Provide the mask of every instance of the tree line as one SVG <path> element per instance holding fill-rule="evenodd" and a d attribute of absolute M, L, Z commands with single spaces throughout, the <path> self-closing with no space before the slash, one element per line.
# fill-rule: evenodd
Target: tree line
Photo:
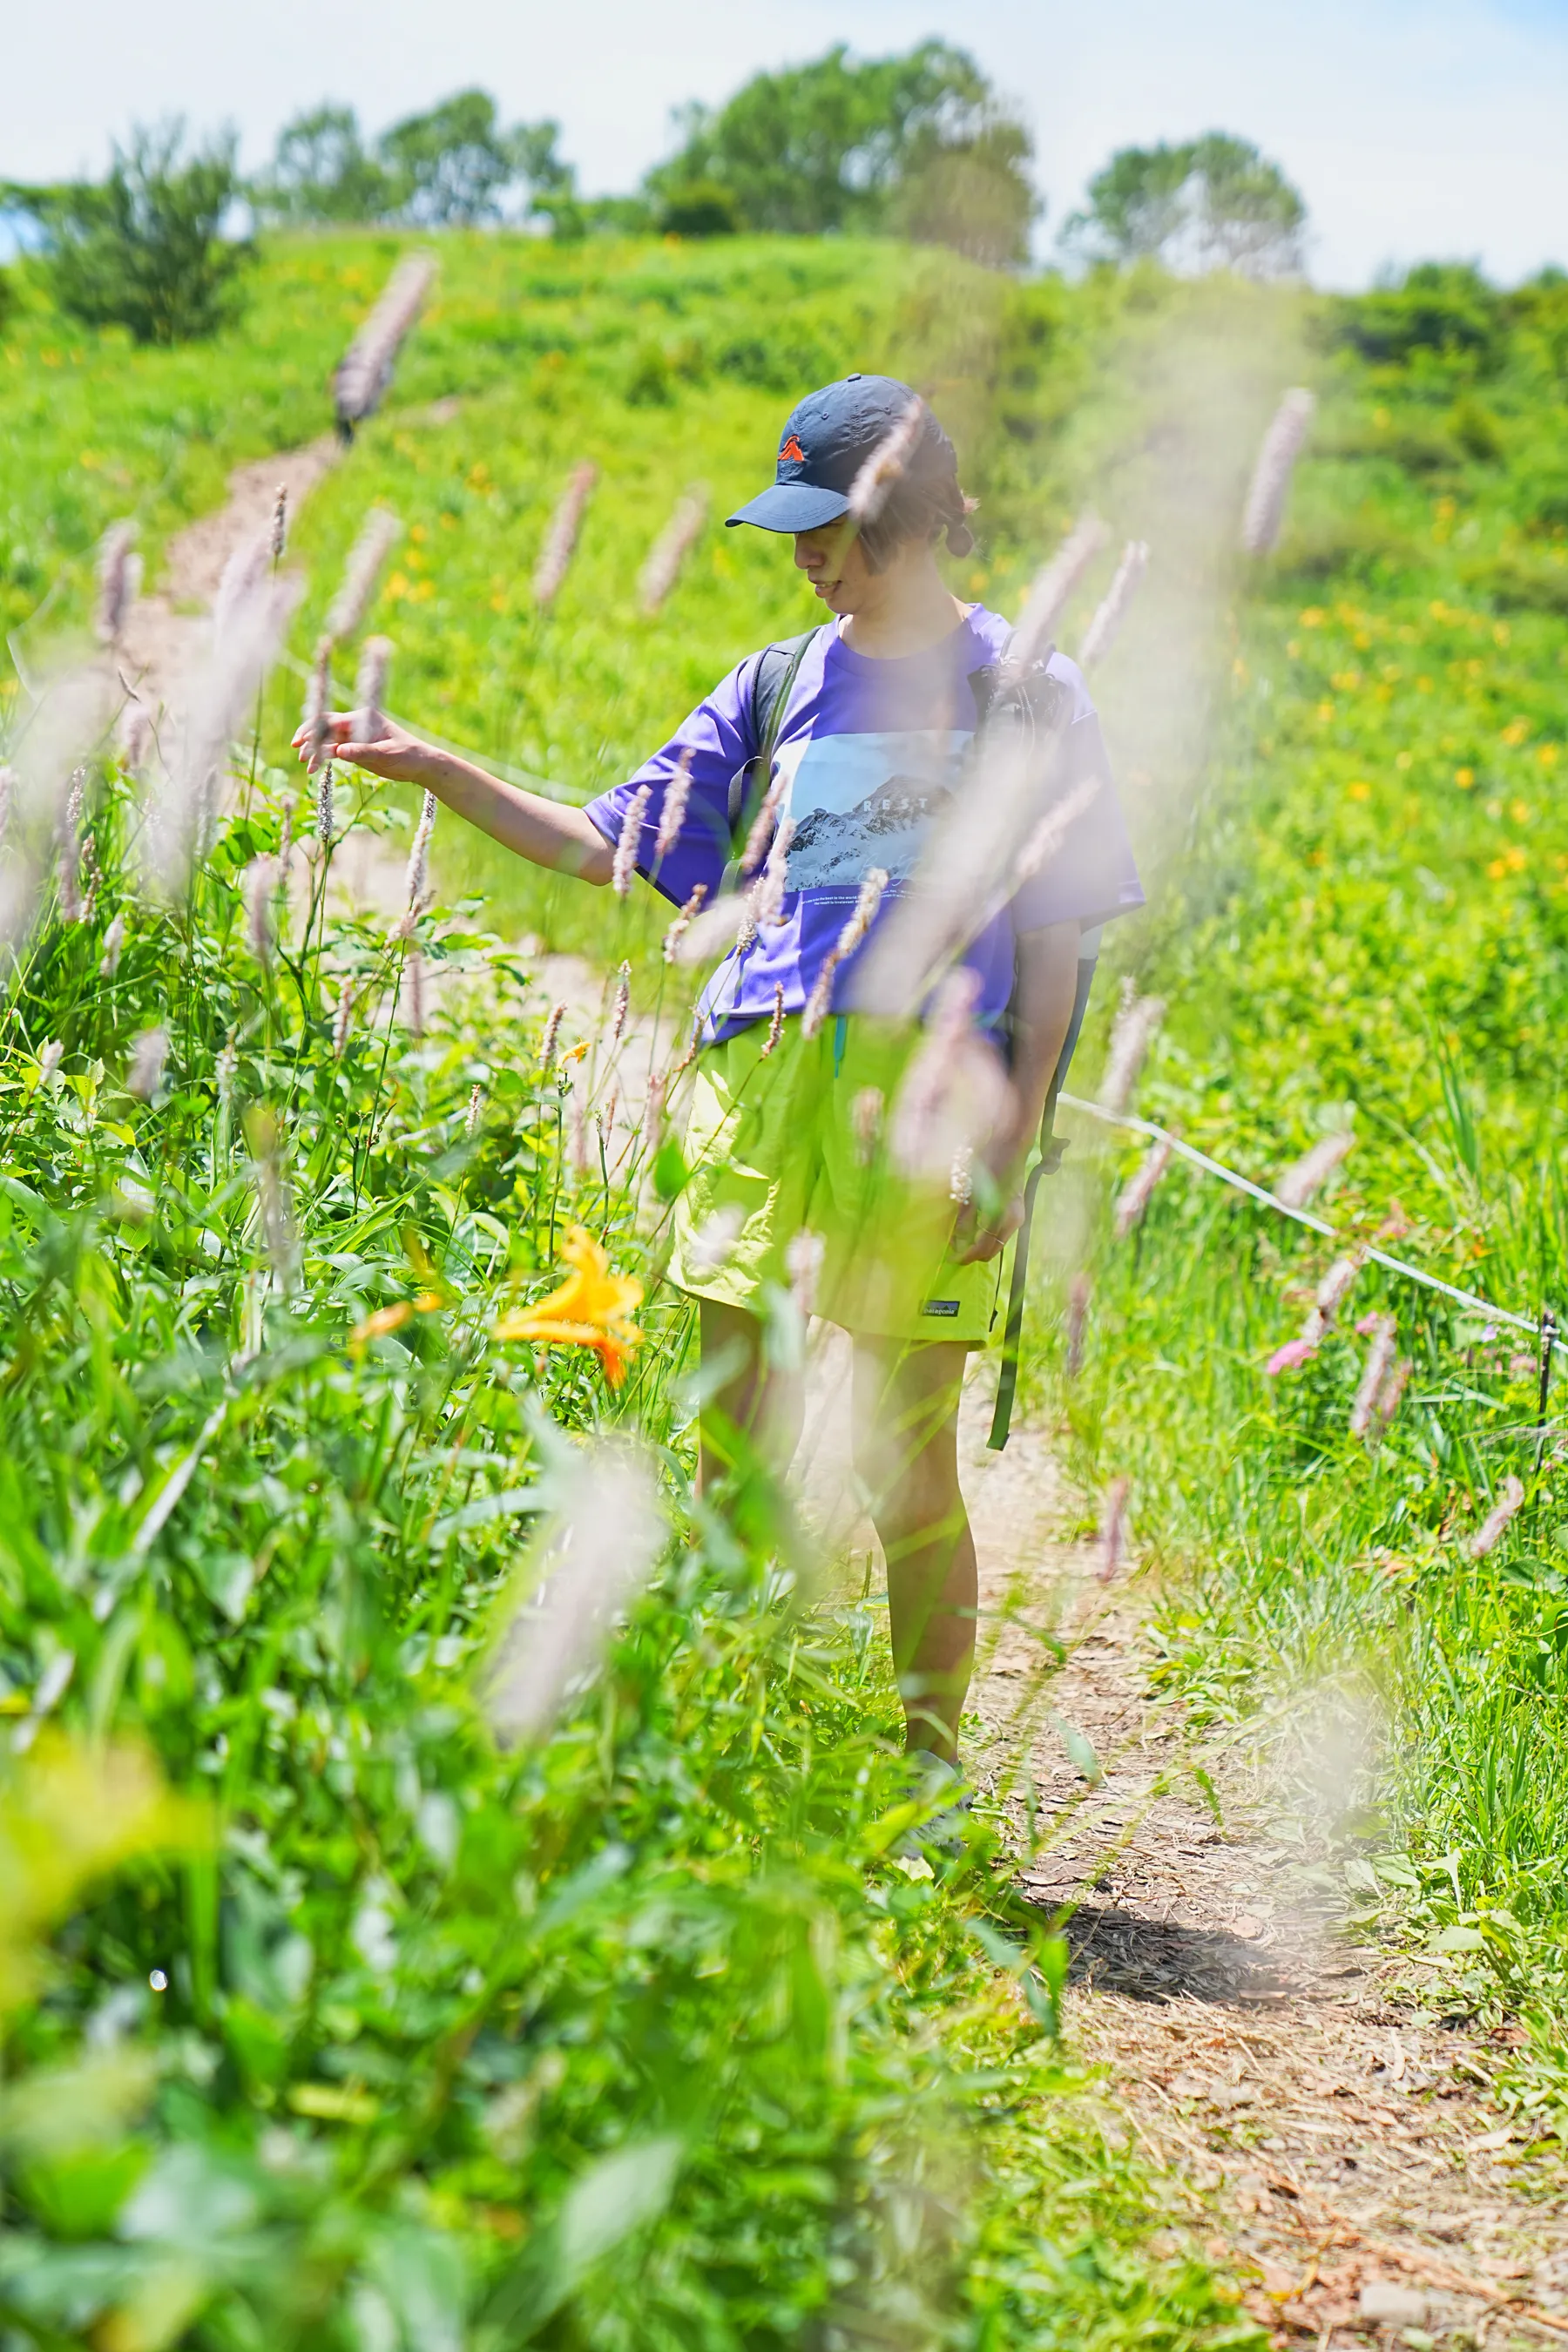
<path fill-rule="evenodd" d="M 285 124 L 268 166 L 247 179 L 231 133 L 191 148 L 179 124 L 134 131 L 101 182 L 0 187 L 0 203 L 32 217 L 56 301 L 87 324 L 123 324 L 139 341 L 168 343 L 212 333 L 236 314 L 255 239 L 234 232 L 242 207 L 256 228 L 384 225 L 437 229 L 522 223 L 563 241 L 603 232 L 710 236 L 740 232 L 890 235 L 949 246 L 992 268 L 1021 265 L 1043 206 L 1032 181 L 1033 139 L 1019 112 L 963 49 L 932 38 L 899 56 L 857 59 L 842 43 L 811 63 L 752 76 L 724 105 L 678 110 L 676 150 L 630 195 L 586 198 L 560 151 L 561 126 L 552 120 L 507 125 L 489 92 L 464 89 L 370 136 L 350 106 L 324 101 Z M 1247 142 L 1216 131 L 1184 144 L 1121 151 L 1089 185 L 1085 209 L 1064 226 L 1063 250 L 1109 267 L 1150 258 L 1180 268 L 1226 267 L 1265 276 L 1300 268 L 1307 208 L 1282 172 Z"/>

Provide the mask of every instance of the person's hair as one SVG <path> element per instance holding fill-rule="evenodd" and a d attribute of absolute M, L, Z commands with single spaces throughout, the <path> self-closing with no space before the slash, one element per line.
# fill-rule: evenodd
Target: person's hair
<path fill-rule="evenodd" d="M 956 557 L 972 553 L 975 542 L 967 522 L 978 501 L 966 498 L 959 485 L 955 468 L 938 473 L 916 461 L 893 485 L 876 518 L 861 525 L 858 537 L 870 570 L 882 571 L 900 544 L 912 539 L 933 541 L 945 531 L 947 549 Z"/>

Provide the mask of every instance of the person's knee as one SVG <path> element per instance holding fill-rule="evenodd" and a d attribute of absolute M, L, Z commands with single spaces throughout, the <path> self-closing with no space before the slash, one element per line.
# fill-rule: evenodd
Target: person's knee
<path fill-rule="evenodd" d="M 872 1495 L 871 1515 L 886 1552 L 954 1540 L 966 1524 L 965 1507 L 954 1467 L 937 1462 L 921 1461 L 914 1464 L 882 1493 Z"/>

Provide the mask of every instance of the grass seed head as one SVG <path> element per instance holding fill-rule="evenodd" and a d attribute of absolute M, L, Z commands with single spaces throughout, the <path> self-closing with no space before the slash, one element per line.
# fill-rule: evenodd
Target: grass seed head
<path fill-rule="evenodd" d="M 100 968 L 101 976 L 110 980 L 116 975 L 122 952 L 125 934 L 125 917 L 121 910 L 116 914 L 104 932 Z"/>
<path fill-rule="evenodd" d="M 619 1043 L 625 1028 L 629 1011 L 631 989 L 631 968 L 629 960 L 623 960 L 620 966 L 606 1044 L 611 1050 Z"/>
<path fill-rule="evenodd" d="M 803 1227 L 792 1238 L 785 1249 L 784 1261 L 791 1296 L 803 1318 L 814 1313 L 817 1286 L 825 1255 L 826 1244 L 823 1235 Z"/>
<path fill-rule="evenodd" d="M 874 1158 L 881 1139 L 885 1108 L 885 1098 L 879 1087 L 868 1087 L 858 1091 L 851 1105 L 851 1124 L 858 1164 L 868 1167 Z"/>
<path fill-rule="evenodd" d="M 567 1009 L 564 1001 L 557 1001 L 551 1008 L 542 1034 L 540 1052 L 540 1062 L 542 1068 L 548 1070 L 553 1066 L 556 1045 L 562 1024 Z"/>
<path fill-rule="evenodd" d="M 744 1223 L 742 1210 L 733 1204 L 725 1204 L 715 1210 L 693 1234 L 685 1252 L 688 1273 L 700 1281 L 712 1278 L 728 1264 L 739 1242 Z"/>
<path fill-rule="evenodd" d="M 651 548 L 638 583 L 643 614 L 649 617 L 657 614 L 674 588 L 689 554 L 705 526 L 708 509 L 707 493 L 695 486 L 679 499 L 668 525 Z"/>
<path fill-rule="evenodd" d="M 1052 634 L 1090 564 L 1110 538 L 1107 526 L 1092 513 L 1085 514 L 1034 578 L 1018 621 L 1005 665 L 1011 675 L 1019 675 L 1033 667 L 1042 656 Z"/>
<path fill-rule="evenodd" d="M 1320 1281 L 1315 1295 L 1315 1307 L 1323 1319 L 1325 1328 L 1333 1321 L 1340 1307 L 1352 1287 L 1361 1270 L 1362 1260 L 1357 1254 L 1340 1256 L 1332 1262 Z"/>
<path fill-rule="evenodd" d="M 388 284 L 333 373 L 332 387 L 340 430 L 344 438 L 352 438 L 354 426 L 374 412 L 391 382 L 401 346 L 415 325 L 437 271 L 433 256 L 417 255 L 401 260 Z"/>
<path fill-rule="evenodd" d="M 664 788 L 654 849 L 654 859 L 657 866 L 676 845 L 683 826 L 690 791 L 692 751 L 689 747 L 680 753 L 674 770 Z"/>
<path fill-rule="evenodd" d="M 773 1003 L 767 1034 L 760 1050 L 760 1058 L 770 1058 L 776 1048 L 782 1034 L 784 1016 L 784 992 L 783 982 L 775 984 Z"/>
<path fill-rule="evenodd" d="M 136 529 L 132 521 L 124 519 L 110 525 L 100 542 L 97 567 L 98 598 L 94 626 L 100 642 L 107 648 L 118 646 L 142 583 L 142 559 L 133 551 Z"/>
<path fill-rule="evenodd" d="M 1249 487 L 1241 530 L 1241 544 L 1246 552 L 1256 557 L 1268 553 L 1278 541 L 1294 467 L 1304 443 L 1316 404 L 1314 394 L 1303 388 L 1293 388 L 1285 394 L 1263 439 Z"/>
<path fill-rule="evenodd" d="M 1381 1314 L 1374 1318 L 1365 1359 L 1347 1424 L 1352 1437 L 1365 1438 L 1372 1429 L 1377 1400 L 1383 1391 L 1395 1356 L 1396 1333 L 1393 1317 Z"/>
<path fill-rule="evenodd" d="M 1070 1381 L 1081 1372 L 1091 1291 L 1090 1278 L 1087 1272 L 1079 1271 L 1073 1276 L 1069 1284 L 1066 1327 L 1065 1373 Z"/>
<path fill-rule="evenodd" d="M 1510 1474 L 1505 1480 L 1502 1494 L 1466 1547 L 1469 1557 L 1478 1559 L 1489 1555 L 1500 1540 L 1508 1526 L 1522 1507 L 1525 1499 L 1525 1489 L 1517 1475 Z"/>
<path fill-rule="evenodd" d="M 612 887 L 616 897 L 623 901 L 627 898 L 637 869 L 637 854 L 646 814 L 651 796 L 651 786 L 644 784 L 638 787 L 627 803 L 614 854 L 612 871 Z"/>
<path fill-rule="evenodd" d="M 1277 1198 L 1289 1208 L 1302 1208 L 1308 1205 L 1352 1150 L 1354 1140 L 1353 1132 L 1347 1129 L 1325 1137 L 1286 1171 L 1276 1181 L 1274 1188 Z"/>
<path fill-rule="evenodd" d="M 145 1102 L 151 1102 L 157 1093 L 163 1079 L 168 1046 L 167 1034 L 162 1026 L 153 1026 L 141 1033 L 133 1042 L 126 1079 L 127 1091 Z"/>
<path fill-rule="evenodd" d="M 817 1034 L 830 1012 L 837 972 L 840 964 L 857 952 L 868 935 L 878 912 L 889 877 L 884 869 L 873 867 L 863 878 L 855 908 L 825 961 L 802 1014 L 802 1032 L 808 1040 Z"/>
<path fill-rule="evenodd" d="M 1131 1481 L 1125 1475 L 1112 1481 L 1106 1493 L 1102 1508 L 1098 1546 L 1097 1580 L 1102 1584 L 1111 1583 L 1118 1572 L 1124 1558 Z"/>
<path fill-rule="evenodd" d="M 426 789 L 424 794 L 420 814 L 411 848 L 405 877 L 408 915 L 416 918 L 425 905 L 428 890 L 428 866 L 429 852 L 438 803 L 434 793 Z"/>
<path fill-rule="evenodd" d="M 857 531 L 876 521 L 907 472 L 919 447 L 925 425 L 926 404 L 917 393 L 906 404 L 896 421 L 859 467 L 848 491 L 848 517 Z"/>
<path fill-rule="evenodd" d="M 553 601 L 564 581 L 577 541 L 585 507 L 598 474 L 594 463 L 584 461 L 575 469 L 552 514 L 531 583 L 534 603 L 544 608 Z"/>
<path fill-rule="evenodd" d="M 84 909 L 80 888 L 82 852 L 81 824 L 85 793 L 85 770 L 79 767 L 71 775 L 60 817 L 58 845 L 58 881 L 60 919 L 66 924 L 78 924 L 83 919 Z"/>
<path fill-rule="evenodd" d="M 327 738 L 327 723 L 331 700 L 331 664 L 332 646 L 331 638 L 324 635 L 318 639 L 302 712 L 302 721 L 306 733 L 305 752 L 307 768 L 313 772 L 321 761 Z"/>
<path fill-rule="evenodd" d="M 1105 658 L 1115 643 L 1148 562 L 1149 550 L 1146 541 L 1129 541 L 1105 597 L 1097 608 L 1078 653 L 1079 668 L 1089 671 Z"/>
<path fill-rule="evenodd" d="M 363 643 L 356 680 L 355 694 L 356 708 L 355 729 L 361 739 L 368 742 L 377 740 L 384 728 L 384 706 L 392 651 L 392 641 L 384 635 L 370 635 Z"/>
<path fill-rule="evenodd" d="M 666 1532 L 654 1475 L 643 1457 L 617 1441 L 600 1441 L 580 1450 L 571 1448 L 554 1480 L 560 1501 L 554 1517 L 503 1604 L 509 1619 L 495 1643 L 481 1691 L 484 1709 L 498 1740 L 509 1747 L 528 1743 L 545 1733 L 569 1694 L 593 1668 L 616 1621 L 641 1589 L 663 1549 Z"/>
<path fill-rule="evenodd" d="M 1102 1108 L 1119 1116 L 1130 1107 L 1146 1055 L 1166 1011 L 1164 1000 L 1156 996 L 1139 997 L 1129 982 L 1114 1024 L 1107 1064 L 1099 1098 Z"/>
<path fill-rule="evenodd" d="M 279 877 L 277 861 L 267 855 L 252 858 L 245 872 L 243 884 L 250 950 L 257 961 L 265 969 L 270 966 L 273 944 L 272 916 L 274 897 Z"/>
<path fill-rule="evenodd" d="M 666 964 L 672 964 L 677 961 L 683 939 L 703 905 L 708 894 L 708 886 L 704 883 L 698 883 L 664 934 L 661 957 Z"/>
<path fill-rule="evenodd" d="M 662 1129 L 667 1081 L 664 1073 L 655 1072 L 649 1076 L 639 1138 L 641 1150 L 646 1152 L 657 1150 Z"/>
<path fill-rule="evenodd" d="M 353 637 L 363 625 L 374 600 L 381 571 L 403 528 L 396 517 L 384 508 L 371 509 L 347 560 L 340 589 L 327 617 L 326 635 L 335 641 Z"/>
<path fill-rule="evenodd" d="M 1173 1153 L 1173 1138 L 1164 1134 L 1154 1140 L 1115 1204 L 1114 1230 L 1117 1240 L 1124 1239 L 1141 1222 L 1156 1188 L 1165 1171 Z"/>

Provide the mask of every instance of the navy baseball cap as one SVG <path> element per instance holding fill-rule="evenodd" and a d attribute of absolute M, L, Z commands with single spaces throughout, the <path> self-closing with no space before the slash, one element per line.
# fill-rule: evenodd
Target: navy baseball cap
<path fill-rule="evenodd" d="M 903 418 L 915 394 L 908 384 L 882 375 L 854 374 L 807 394 L 789 415 L 781 438 L 774 482 L 726 519 L 729 528 L 747 523 L 781 533 L 801 532 L 837 520 L 848 511 L 850 488 L 863 463 Z M 953 446 L 928 408 L 911 463 L 921 471 L 957 476 Z"/>

